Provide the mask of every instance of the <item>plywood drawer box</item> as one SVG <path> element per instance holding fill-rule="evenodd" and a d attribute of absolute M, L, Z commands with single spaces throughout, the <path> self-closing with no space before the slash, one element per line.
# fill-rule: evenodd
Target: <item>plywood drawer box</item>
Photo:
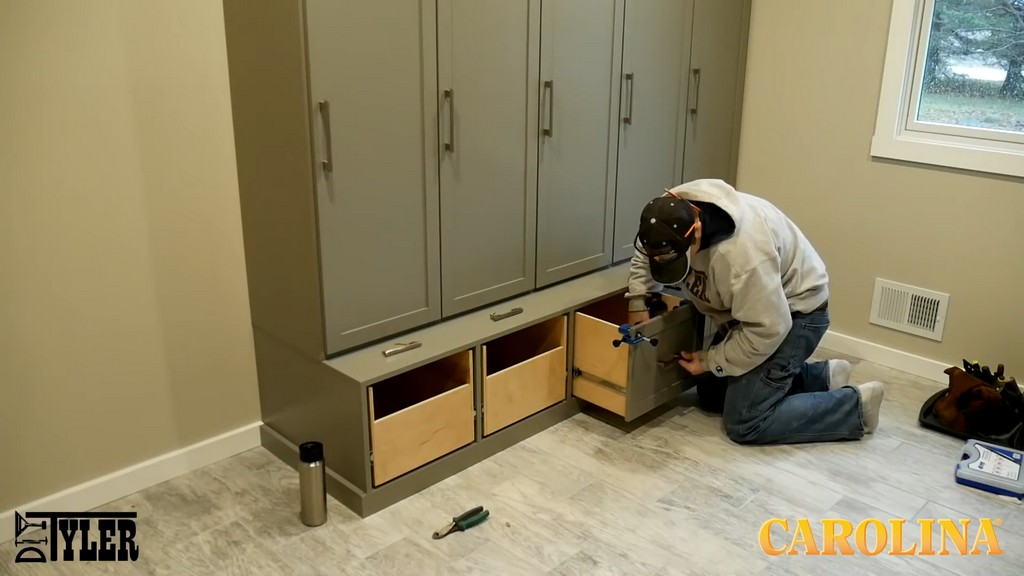
<path fill-rule="evenodd" d="M 625 336 L 618 327 L 628 324 L 627 301 L 620 294 L 574 310 L 573 396 L 602 407 L 630 421 L 673 398 L 688 387 L 691 378 L 672 357 L 683 351 L 691 351 L 700 348 L 701 338 L 698 315 L 690 304 L 671 296 L 664 297 L 668 305 L 668 311 L 630 329 Z M 639 340 L 634 344 L 623 339 Z M 641 335 L 649 340 L 639 339 Z"/>
<path fill-rule="evenodd" d="M 373 486 L 377 486 L 473 442 L 475 438 L 475 417 L 474 413 L 472 351 L 466 350 L 397 375 L 368 387 L 368 397 Z"/>
<path fill-rule="evenodd" d="M 483 412 L 483 435 L 487 436 L 565 399 L 568 369 L 567 364 L 567 316 L 561 315 L 498 338 L 482 346 L 483 370 L 482 396 Z"/>

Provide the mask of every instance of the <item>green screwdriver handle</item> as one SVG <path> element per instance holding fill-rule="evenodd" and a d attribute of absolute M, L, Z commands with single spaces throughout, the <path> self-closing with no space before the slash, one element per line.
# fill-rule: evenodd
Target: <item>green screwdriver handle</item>
<path fill-rule="evenodd" d="M 466 518 L 460 518 L 456 523 L 458 529 L 463 531 L 480 524 L 489 516 L 489 511 L 485 510 L 480 513 Z"/>

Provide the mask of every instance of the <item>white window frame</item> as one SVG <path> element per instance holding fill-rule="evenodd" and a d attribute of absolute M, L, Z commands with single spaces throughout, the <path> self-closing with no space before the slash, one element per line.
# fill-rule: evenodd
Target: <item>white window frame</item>
<path fill-rule="evenodd" d="M 933 0 L 893 0 L 886 57 L 877 113 L 875 131 L 871 144 L 871 156 L 1024 178 L 1024 134 L 917 122 L 915 113 L 920 96 L 919 89 L 927 45 L 927 35 L 930 25 Z"/>

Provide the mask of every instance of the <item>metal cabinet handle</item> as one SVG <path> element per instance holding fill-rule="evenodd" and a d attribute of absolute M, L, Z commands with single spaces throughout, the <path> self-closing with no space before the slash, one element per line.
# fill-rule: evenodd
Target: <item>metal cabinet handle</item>
<path fill-rule="evenodd" d="M 423 343 L 417 341 L 406 343 L 396 343 L 396 347 L 383 351 L 383 355 L 386 357 L 390 357 L 398 354 L 404 352 L 421 347 Z"/>
<path fill-rule="evenodd" d="M 543 129 L 543 135 L 550 137 L 553 137 L 553 111 L 554 89 L 552 80 L 544 81 L 544 90 L 548 92 L 548 126 Z"/>
<path fill-rule="evenodd" d="M 449 120 L 448 133 L 448 140 L 444 143 L 444 148 L 446 151 L 454 153 L 455 149 L 454 124 L 454 89 L 446 89 L 444 92 L 444 98 L 448 105 L 448 116 Z"/>
<path fill-rule="evenodd" d="M 623 122 L 628 125 L 631 125 L 633 114 L 633 85 L 634 73 L 627 73 L 625 76 L 625 80 L 628 85 L 629 98 L 627 115 L 623 118 Z"/>
<path fill-rule="evenodd" d="M 323 100 L 318 102 L 323 126 L 325 141 L 325 159 L 320 162 L 325 173 L 331 173 L 333 169 L 333 157 L 331 133 L 330 110 L 329 101 Z"/>
<path fill-rule="evenodd" d="M 699 104 L 701 68 L 695 68 L 691 70 L 696 83 L 696 89 L 695 91 L 696 95 L 694 105 L 690 108 L 690 112 L 692 115 L 696 115 L 698 111 Z"/>
<path fill-rule="evenodd" d="M 490 316 L 491 320 L 496 322 L 507 318 L 513 316 L 517 315 L 523 312 L 523 308 L 519 307 L 516 307 L 507 312 L 503 313 L 491 313 Z"/>

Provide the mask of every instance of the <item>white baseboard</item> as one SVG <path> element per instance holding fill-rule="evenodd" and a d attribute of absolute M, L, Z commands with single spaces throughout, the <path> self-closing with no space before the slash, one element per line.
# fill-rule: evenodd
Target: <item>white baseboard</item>
<path fill-rule="evenodd" d="M 260 422 L 256 422 L 183 448 L 150 459 L 4 512 L 0 512 L 0 544 L 14 538 L 14 524 L 15 512 L 36 511 L 87 511 L 160 483 L 250 449 L 260 446 Z"/>
<path fill-rule="evenodd" d="M 883 366 L 948 385 L 948 377 L 944 372 L 950 364 L 912 354 L 828 330 L 823 338 L 820 346 L 839 353 L 858 358 Z"/>

